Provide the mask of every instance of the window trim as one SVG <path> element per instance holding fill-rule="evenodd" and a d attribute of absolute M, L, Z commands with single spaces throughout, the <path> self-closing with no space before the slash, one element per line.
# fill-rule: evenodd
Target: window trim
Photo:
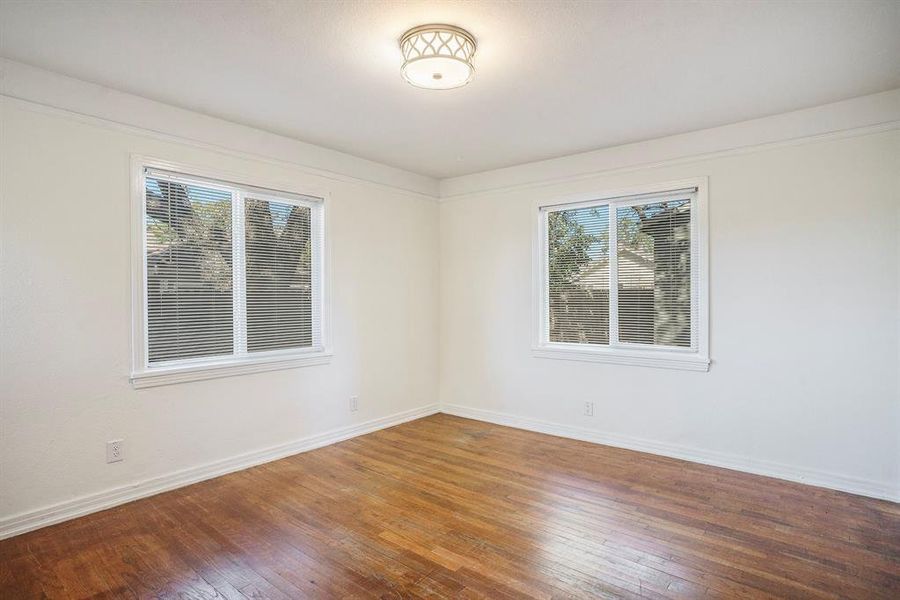
<path fill-rule="evenodd" d="M 282 369 L 324 364 L 330 362 L 333 353 L 331 345 L 331 289 L 330 238 L 328 212 L 330 201 L 329 194 L 322 190 L 304 186 L 301 190 L 295 185 L 280 181 L 252 179 L 254 184 L 244 183 L 249 177 L 233 173 L 139 155 L 131 155 L 131 248 L 132 354 L 130 380 L 134 388 L 141 388 Z M 308 349 L 275 350 L 251 355 L 190 359 L 173 363 L 151 366 L 147 363 L 148 341 L 146 297 L 145 220 L 145 169 L 167 171 L 187 176 L 218 181 L 219 185 L 231 183 L 239 187 L 260 190 L 258 195 L 285 201 L 277 196 L 277 192 L 284 192 L 286 196 L 301 196 L 321 199 L 313 221 L 317 227 L 322 240 L 318 269 L 321 281 L 319 287 L 321 314 L 321 338 L 318 346 Z"/>
<path fill-rule="evenodd" d="M 532 318 L 533 330 L 532 353 L 533 357 L 699 371 L 708 371 L 710 361 L 709 357 L 708 210 L 708 177 L 698 177 L 689 179 L 656 183 L 595 193 L 587 193 L 536 201 L 533 207 L 533 261 Z M 631 343 L 613 342 L 613 327 L 618 328 L 617 311 L 610 311 L 610 345 L 606 346 L 557 342 L 549 342 L 549 291 L 547 221 L 548 209 L 565 207 L 569 209 L 622 200 L 610 209 L 612 223 L 612 212 L 616 207 L 642 202 L 636 196 L 654 197 L 685 188 L 696 188 L 694 204 L 691 208 L 692 244 L 692 265 L 696 270 L 696 307 L 692 307 L 692 317 L 697 319 L 696 348 L 650 347 Z M 610 252 L 610 270 L 616 268 L 616 252 Z M 617 291 L 610 288 L 610 307 L 617 297 Z M 611 238 L 610 245 L 615 244 L 616 240 Z"/>

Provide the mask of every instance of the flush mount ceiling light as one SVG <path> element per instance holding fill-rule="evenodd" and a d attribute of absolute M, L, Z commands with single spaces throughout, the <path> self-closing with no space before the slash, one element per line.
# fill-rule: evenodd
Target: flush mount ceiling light
<path fill-rule="evenodd" d="M 406 81 L 417 87 L 431 89 L 450 89 L 465 85 L 473 78 L 475 69 L 471 62 L 477 46 L 472 35 L 463 29 L 450 25 L 432 24 L 419 26 L 409 30 L 401 36 L 399 43 L 404 60 L 401 71 Z"/>

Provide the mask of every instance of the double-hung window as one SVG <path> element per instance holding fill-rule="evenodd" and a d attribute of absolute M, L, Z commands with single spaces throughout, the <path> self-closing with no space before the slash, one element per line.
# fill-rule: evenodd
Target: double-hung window
<path fill-rule="evenodd" d="M 140 165 L 136 189 L 140 199 L 139 262 L 136 266 L 135 299 L 135 347 L 132 380 L 138 387 L 326 362 L 328 356 L 323 315 L 324 296 L 323 271 L 324 199 L 262 188 Z"/>
<path fill-rule="evenodd" d="M 535 356 L 696 370 L 708 369 L 705 180 L 695 180 L 545 204 L 537 206 L 536 305 L 537 336 L 534 351 Z"/>

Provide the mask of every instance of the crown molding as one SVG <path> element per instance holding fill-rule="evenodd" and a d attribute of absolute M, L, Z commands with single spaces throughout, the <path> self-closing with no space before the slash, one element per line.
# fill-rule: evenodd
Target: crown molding
<path fill-rule="evenodd" d="M 334 180 L 372 184 L 433 199 L 438 197 L 439 183 L 436 179 L 266 131 L 224 120 L 59 74 L 0 57 L 0 95 L 13 100 L 21 107 L 36 111 L 63 114 L 84 122 L 194 146 L 209 150 L 291 166 L 313 175 Z"/>
<path fill-rule="evenodd" d="M 580 180 L 597 176 L 670 165 L 763 150 L 900 129 L 900 88 L 880 93 L 767 117 L 681 134 L 473 174 L 440 180 L 440 199 L 445 201 L 491 193 L 497 193 Z"/>

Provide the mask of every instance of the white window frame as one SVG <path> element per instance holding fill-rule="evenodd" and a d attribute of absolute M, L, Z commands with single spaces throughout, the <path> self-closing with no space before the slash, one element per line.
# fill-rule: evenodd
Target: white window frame
<path fill-rule="evenodd" d="M 249 178 L 236 174 L 133 154 L 131 158 L 132 284 L 132 365 L 130 379 L 135 388 L 148 387 L 329 363 L 332 356 L 330 311 L 330 238 L 327 220 L 329 193 L 312 188 L 298 189 L 294 185 L 279 181 L 259 181 L 254 176 L 252 184 L 246 182 Z M 147 298 L 145 190 L 146 173 L 147 169 L 166 171 L 186 177 L 212 181 L 202 183 L 215 187 L 215 182 L 260 191 L 251 193 L 232 192 L 233 235 L 237 252 L 243 252 L 243 200 L 246 195 L 265 200 L 273 200 L 311 207 L 311 227 L 318 229 L 321 242 L 317 264 L 313 270 L 313 294 L 318 295 L 312 306 L 320 308 L 320 331 L 314 331 L 313 346 L 309 348 L 247 353 L 245 323 L 244 272 L 238 272 L 241 261 L 235 260 L 235 271 L 233 280 L 235 325 L 234 354 L 226 357 L 188 359 L 150 365 L 148 361 Z"/>
<path fill-rule="evenodd" d="M 629 188 L 571 196 L 536 202 L 534 206 L 533 281 L 533 319 L 534 329 L 532 351 L 533 357 L 700 371 L 707 371 L 709 367 L 708 256 L 708 181 L 706 177 L 657 183 Z M 656 197 L 687 188 L 696 188 L 691 207 L 691 254 L 692 280 L 697 285 L 695 305 L 692 305 L 692 319 L 697 320 L 691 348 L 652 346 L 618 341 L 617 298 L 617 252 L 610 251 L 610 333 L 608 345 L 549 342 L 548 212 L 600 205 L 609 205 L 610 249 L 616 248 L 615 208 L 650 202 Z"/>

